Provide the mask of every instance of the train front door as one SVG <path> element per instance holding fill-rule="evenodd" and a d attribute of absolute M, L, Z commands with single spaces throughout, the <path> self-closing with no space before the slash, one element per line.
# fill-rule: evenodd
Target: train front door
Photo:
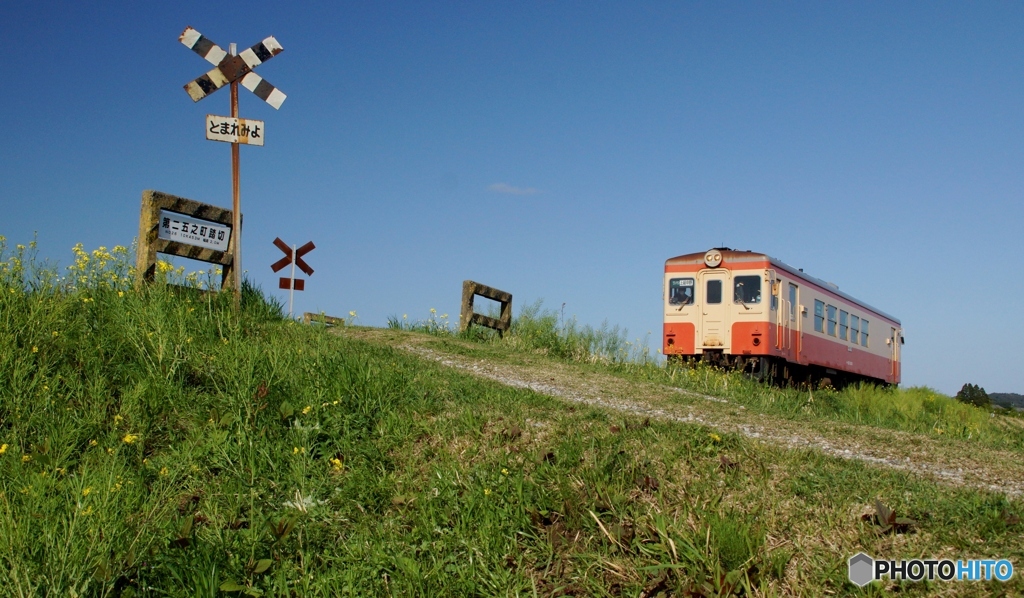
<path fill-rule="evenodd" d="M 730 350 L 730 326 L 729 309 L 731 302 L 726 302 L 727 292 L 729 288 L 729 272 L 724 270 L 711 270 L 702 272 L 700 279 L 700 285 L 702 290 L 701 313 L 701 329 L 699 333 L 700 345 L 705 349 L 716 349 Z"/>

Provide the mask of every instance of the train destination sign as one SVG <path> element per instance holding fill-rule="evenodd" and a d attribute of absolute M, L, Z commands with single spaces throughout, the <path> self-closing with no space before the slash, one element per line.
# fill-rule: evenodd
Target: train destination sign
<path fill-rule="evenodd" d="M 251 145 L 264 146 L 265 126 L 263 121 L 248 119 L 235 118 L 226 116 L 206 115 L 206 138 L 210 140 Z"/>
<path fill-rule="evenodd" d="M 158 230 L 158 239 L 177 242 L 209 249 L 221 252 L 228 252 L 231 230 L 230 225 L 192 217 L 172 211 L 161 209 Z"/>

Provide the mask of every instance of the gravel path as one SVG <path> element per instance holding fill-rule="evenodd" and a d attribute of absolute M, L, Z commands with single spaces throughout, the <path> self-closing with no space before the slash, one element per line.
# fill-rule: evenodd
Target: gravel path
<path fill-rule="evenodd" d="M 527 389 L 564 400 L 642 417 L 700 424 L 720 430 L 737 433 L 758 441 L 794 449 L 814 450 L 840 458 L 862 461 L 877 466 L 907 471 L 957 486 L 966 486 L 1019 497 L 1024 493 L 1024 455 L 988 448 L 975 443 L 935 439 L 926 435 L 838 422 L 794 420 L 753 412 L 727 399 L 666 386 L 625 380 L 608 374 L 585 372 L 568 364 L 542 359 L 523 365 L 467 357 L 424 346 L 432 338 L 405 334 L 378 334 L 352 331 L 343 333 L 377 342 L 382 342 L 450 367 L 509 386 Z"/>

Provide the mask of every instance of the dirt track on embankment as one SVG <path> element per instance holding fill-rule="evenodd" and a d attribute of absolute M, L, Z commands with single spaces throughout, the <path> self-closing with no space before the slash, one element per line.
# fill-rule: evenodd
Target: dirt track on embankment
<path fill-rule="evenodd" d="M 785 448 L 813 450 L 844 459 L 863 461 L 874 466 L 900 470 L 934 479 L 943 483 L 998 492 L 1017 499 L 1024 495 L 1024 455 L 1010 451 L 992 449 L 973 442 L 935 439 L 926 435 L 832 421 L 794 420 L 751 411 L 725 397 L 712 396 L 663 385 L 632 381 L 539 356 L 518 355 L 515 364 L 494 358 L 461 355 L 443 348 L 462 345 L 479 355 L 479 345 L 455 340 L 438 341 L 437 337 L 384 329 L 338 328 L 338 334 L 393 347 L 472 375 L 515 387 L 528 389 L 573 403 L 579 403 L 635 416 L 700 424 Z"/>

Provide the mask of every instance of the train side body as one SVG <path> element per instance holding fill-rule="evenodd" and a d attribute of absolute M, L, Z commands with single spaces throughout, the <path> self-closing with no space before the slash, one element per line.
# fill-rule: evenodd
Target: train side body
<path fill-rule="evenodd" d="M 780 367 L 792 380 L 794 371 L 803 376 L 816 372 L 821 377 L 833 376 L 850 380 L 864 379 L 898 385 L 901 376 L 900 357 L 903 334 L 899 320 L 842 292 L 836 287 L 764 254 L 724 249 L 672 257 L 666 261 L 663 292 L 664 326 L 662 351 L 668 356 L 699 357 L 709 354 L 724 358 L 727 363 L 756 363 L 759 359 Z"/>

